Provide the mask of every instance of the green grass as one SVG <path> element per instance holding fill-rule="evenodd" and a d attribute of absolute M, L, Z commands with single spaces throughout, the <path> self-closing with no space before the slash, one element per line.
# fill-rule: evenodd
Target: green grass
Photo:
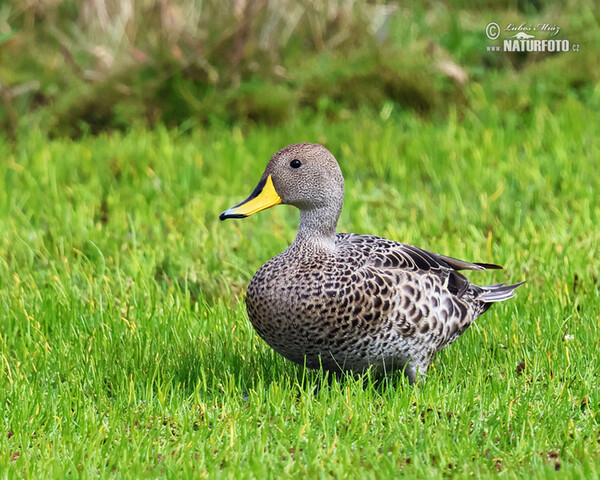
<path fill-rule="evenodd" d="M 597 478 L 600 474 L 599 377 L 600 297 L 598 290 L 600 237 L 598 113 L 569 96 L 552 111 L 539 105 L 522 115 L 501 112 L 490 104 L 460 116 L 451 112 L 445 123 L 426 122 L 386 109 L 380 115 L 359 112 L 332 123 L 320 115 L 302 116 L 278 127 L 135 131 L 126 134 L 51 141 L 35 131 L 23 135 L 16 144 L 0 143 L 0 458 L 0 478 L 154 478 L 159 477 L 298 478 L 465 478 Z M 503 263 L 505 271 L 469 275 L 477 283 L 527 280 L 515 299 L 496 305 L 434 362 L 425 384 L 410 387 L 401 374 L 382 379 L 345 377 L 330 379 L 297 366 L 274 354 L 252 330 L 244 310 L 243 293 L 254 270 L 294 239 L 298 213 L 281 206 L 242 221 L 218 222 L 218 213 L 248 196 L 272 152 L 297 140 L 325 142 L 339 160 L 346 179 L 345 206 L 339 230 L 377 234 L 469 260 Z"/>

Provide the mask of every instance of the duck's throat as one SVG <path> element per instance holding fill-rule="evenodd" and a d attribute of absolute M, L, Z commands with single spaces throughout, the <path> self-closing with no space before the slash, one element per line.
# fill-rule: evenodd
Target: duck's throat
<path fill-rule="evenodd" d="M 306 210 L 300 210 L 300 218 L 298 232 L 295 243 L 309 243 L 324 244 L 335 241 L 335 236 L 337 224 L 341 209 L 333 206 L 325 206 L 323 207 Z"/>

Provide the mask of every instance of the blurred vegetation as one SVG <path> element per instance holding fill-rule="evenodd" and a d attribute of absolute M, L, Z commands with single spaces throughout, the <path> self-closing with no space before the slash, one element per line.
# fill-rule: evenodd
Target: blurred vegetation
<path fill-rule="evenodd" d="M 278 125 L 302 109 L 316 110 L 335 119 L 356 108 L 385 109 L 391 102 L 396 110 L 410 110 L 421 116 L 444 116 L 452 108 L 476 108 L 483 95 L 504 109 L 526 112 L 541 98 L 547 103 L 573 96 L 595 108 L 600 104 L 599 80 L 600 76 L 600 14 L 593 0 L 558 2 L 507 0 L 495 2 L 458 2 L 453 10 L 446 2 L 424 1 L 406 3 L 366 0 L 5 0 L 0 7 L 0 126 L 13 137 L 19 129 L 41 128 L 53 135 L 76 135 L 114 129 L 123 130 L 134 124 L 148 125 L 248 121 Z M 486 51 L 485 27 L 490 21 L 544 23 L 561 26 L 559 37 L 581 45 L 580 52 L 513 54 Z"/>

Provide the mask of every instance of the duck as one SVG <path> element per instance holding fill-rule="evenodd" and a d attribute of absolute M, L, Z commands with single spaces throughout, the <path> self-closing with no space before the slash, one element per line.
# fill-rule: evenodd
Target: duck
<path fill-rule="evenodd" d="M 274 154 L 268 163 L 256 187 L 245 200 L 221 213 L 220 220 L 244 218 L 279 204 L 292 205 L 300 211 L 297 235 L 289 247 L 260 267 L 251 280 L 245 298 L 248 317 L 259 336 L 278 353 L 291 361 L 309 368 L 341 373 L 345 372 L 364 373 L 369 369 L 385 374 L 401 370 L 412 385 L 418 378 L 424 380 L 436 353 L 453 343 L 480 316 L 495 303 L 515 297 L 515 289 L 525 282 L 479 286 L 470 282 L 461 270 L 502 269 L 500 265 L 464 261 L 378 236 L 336 232 L 344 197 L 344 180 L 338 161 L 326 147 L 311 142 L 288 145 Z"/>

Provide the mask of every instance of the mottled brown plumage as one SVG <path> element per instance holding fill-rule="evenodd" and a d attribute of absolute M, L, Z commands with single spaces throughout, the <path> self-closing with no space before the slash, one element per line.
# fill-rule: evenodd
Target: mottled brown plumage
<path fill-rule="evenodd" d="M 416 247 L 374 236 L 334 233 L 343 203 L 343 178 L 336 160 L 325 147 L 315 144 L 295 144 L 282 149 L 271 158 L 257 187 L 247 200 L 221 214 L 221 219 L 243 217 L 278 203 L 294 205 L 300 209 L 300 222 L 297 237 L 287 249 L 263 265 L 254 276 L 249 286 L 246 299 L 248 315 L 257 332 L 273 349 L 294 362 L 328 370 L 362 372 L 370 367 L 383 372 L 403 368 L 410 381 L 425 373 L 435 354 L 458 338 L 494 302 L 511 298 L 519 284 L 481 287 L 471 283 L 458 270 L 483 270 L 500 266 L 466 262 L 425 251 Z"/>

